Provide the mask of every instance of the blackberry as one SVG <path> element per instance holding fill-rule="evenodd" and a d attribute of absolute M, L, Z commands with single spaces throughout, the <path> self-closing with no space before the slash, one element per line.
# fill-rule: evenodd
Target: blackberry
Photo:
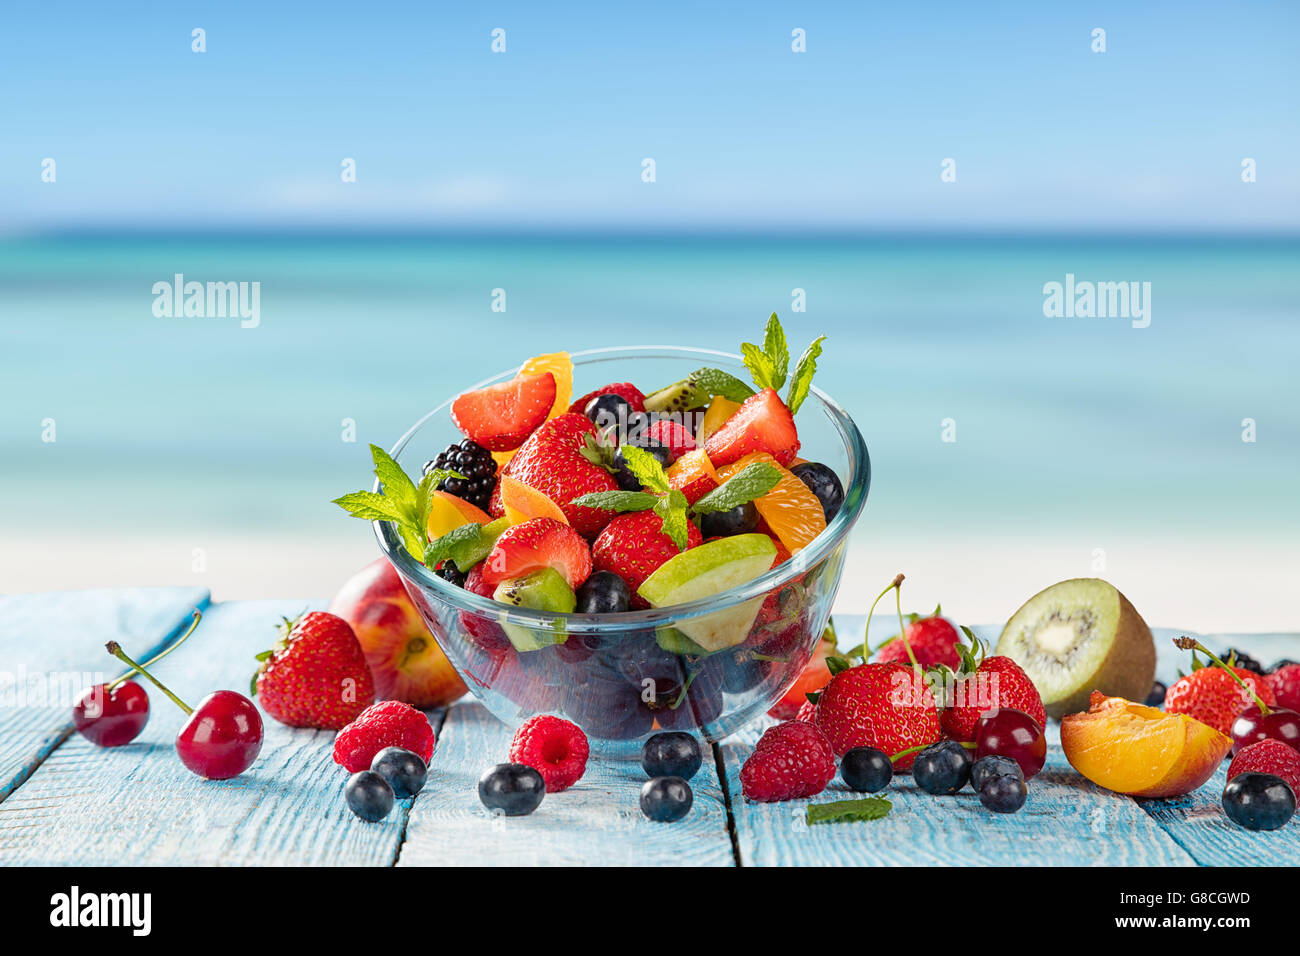
<path fill-rule="evenodd" d="M 1226 661 L 1231 657 L 1235 659 L 1231 662 L 1236 666 L 1240 667 L 1258 674 L 1265 674 L 1266 670 L 1257 658 L 1245 652 L 1235 648 L 1230 648 L 1220 656 Z"/>
<path fill-rule="evenodd" d="M 452 470 L 464 475 L 464 479 L 448 478 L 438 483 L 437 488 L 468 501 L 486 512 L 497 480 L 497 466 L 490 451 L 467 437 L 457 444 L 450 445 L 434 459 L 426 463 L 423 470 L 425 474 L 436 468 Z"/>

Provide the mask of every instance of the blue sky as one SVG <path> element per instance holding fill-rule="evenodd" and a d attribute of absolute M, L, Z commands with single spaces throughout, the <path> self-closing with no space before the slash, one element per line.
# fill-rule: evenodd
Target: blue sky
<path fill-rule="evenodd" d="M 323 3 L 49 3 L 14 6 L 0 35 L 1 229 L 11 233 L 73 228 L 315 228 L 320 226 L 446 228 L 1069 228 L 1277 230 L 1300 222 L 1300 137 L 1296 109 L 1300 4 L 1056 4 L 565 4 L 562 14 L 535 4 Z M 40 183 L 40 163 L 49 156 L 57 162 L 57 183 Z M 1258 182 L 1241 183 L 1242 158 L 1257 160 Z M 193 27 L 206 29 L 207 53 L 190 52 Z M 807 53 L 791 53 L 791 29 L 806 30 Z M 339 181 L 344 157 L 357 161 L 357 183 Z M 958 182 L 940 182 L 940 163 L 955 158 Z M 507 52 L 492 54 L 490 32 L 505 28 Z M 1105 54 L 1089 49 L 1094 27 L 1107 30 Z M 640 182 L 644 157 L 656 160 L 656 183 Z"/>

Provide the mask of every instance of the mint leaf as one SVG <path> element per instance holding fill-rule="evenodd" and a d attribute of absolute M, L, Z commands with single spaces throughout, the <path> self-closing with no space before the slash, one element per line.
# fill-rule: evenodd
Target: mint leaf
<path fill-rule="evenodd" d="M 399 509 L 413 521 L 417 515 L 418 505 L 415 485 L 396 461 L 383 449 L 371 443 L 370 449 L 375 466 L 375 473 L 383 487 L 383 494 L 395 502 Z"/>
<path fill-rule="evenodd" d="M 688 502 L 682 493 L 674 489 L 667 492 L 652 509 L 662 520 L 662 531 L 667 534 L 679 551 L 686 550 L 689 540 L 689 523 L 686 512 Z"/>
<path fill-rule="evenodd" d="M 571 504 L 584 507 L 622 512 L 632 512 L 653 509 L 660 502 L 660 495 L 648 492 L 636 492 L 619 490 L 585 494 L 572 500 Z"/>
<path fill-rule="evenodd" d="M 878 820 L 886 816 L 892 808 L 892 802 L 882 797 L 869 797 L 808 805 L 806 809 L 807 823 L 811 825 L 826 823 L 853 822 Z"/>
<path fill-rule="evenodd" d="M 357 491 L 334 499 L 332 503 L 337 504 L 351 515 L 366 520 L 400 521 L 402 516 L 396 503 L 383 495 L 369 491 Z"/>
<path fill-rule="evenodd" d="M 485 558 L 491 550 L 498 536 L 477 523 L 468 523 L 452 530 L 427 545 L 424 549 L 423 559 L 427 568 L 434 569 L 440 561 L 450 561 L 463 573 Z"/>
<path fill-rule="evenodd" d="M 778 387 L 773 384 L 776 377 L 776 371 L 769 356 L 754 344 L 746 342 L 741 344 L 741 350 L 744 363 L 749 371 L 754 382 L 760 389 Z"/>
<path fill-rule="evenodd" d="M 817 358 L 822 354 L 822 343 L 825 339 L 824 335 L 815 339 L 802 353 L 796 365 L 787 396 L 786 404 L 792 416 L 796 413 L 810 392 L 812 381 L 816 371 Z"/>
<path fill-rule="evenodd" d="M 763 350 L 771 362 L 774 374 L 774 384 L 770 387 L 779 390 L 786 380 L 789 364 L 789 352 L 785 334 L 777 315 L 774 311 L 769 318 L 765 331 Z"/>
<path fill-rule="evenodd" d="M 698 499 L 692 509 L 697 514 L 727 511 L 767 494 L 781 481 L 781 474 L 777 468 L 766 462 L 754 462 L 712 491 Z"/>
<path fill-rule="evenodd" d="M 620 445 L 624 460 L 632 473 L 643 486 L 654 491 L 666 493 L 670 488 L 664 469 L 656 458 L 643 449 L 633 445 Z"/>
<path fill-rule="evenodd" d="M 688 381 L 706 392 L 711 396 L 720 396 L 731 401 L 742 402 L 754 394 L 754 390 L 738 378 L 720 369 L 705 367 L 697 370 L 689 376 Z"/>

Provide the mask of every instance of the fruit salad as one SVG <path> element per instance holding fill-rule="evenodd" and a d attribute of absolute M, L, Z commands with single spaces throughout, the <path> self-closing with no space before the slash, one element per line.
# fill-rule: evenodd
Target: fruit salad
<path fill-rule="evenodd" d="M 761 689 L 775 699 L 808 663 L 824 623 L 831 593 L 809 598 L 820 564 L 767 593 L 742 602 L 722 601 L 718 611 L 691 614 L 606 641 L 599 630 L 545 615 L 589 615 L 613 622 L 629 612 L 704 602 L 765 575 L 813 544 L 845 503 L 845 481 L 802 447 L 796 417 L 809 394 L 824 340 L 819 336 L 793 361 L 780 320 L 773 313 L 759 343 L 741 344 L 748 382 L 722 369 L 702 366 L 676 382 L 597 382 L 575 397 L 575 366 L 566 352 L 530 358 L 506 381 L 458 394 L 447 411 L 463 438 L 430 455 L 419 477 L 408 476 L 389 454 L 372 445 L 379 487 L 342 496 L 335 502 L 357 518 L 391 523 L 404 550 L 452 587 L 502 605 L 495 615 L 455 605 L 454 593 L 437 586 L 412 597 L 442 644 L 467 643 L 454 657 L 474 692 L 487 688 L 509 695 L 519 716 L 559 711 L 599 738 L 639 739 L 655 728 L 703 728 L 723 711 L 722 695 Z M 509 614 L 510 607 L 528 609 L 538 615 Z"/>

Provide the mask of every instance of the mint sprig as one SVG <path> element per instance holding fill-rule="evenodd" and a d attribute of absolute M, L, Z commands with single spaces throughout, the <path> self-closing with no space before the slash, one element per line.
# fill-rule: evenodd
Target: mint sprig
<path fill-rule="evenodd" d="M 767 323 L 762 347 L 746 342 L 741 345 L 742 357 L 756 385 L 761 389 L 770 388 L 778 392 L 787 381 L 790 355 L 786 336 L 776 313 L 772 313 Z M 818 336 L 801 354 L 796 364 L 785 402 L 792 415 L 796 413 L 810 392 L 818 358 L 822 353 L 825 336 Z"/>
<path fill-rule="evenodd" d="M 703 367 L 692 373 L 687 379 L 688 383 L 705 391 L 711 396 L 720 396 L 734 402 L 742 402 L 754 394 L 754 390 L 740 379 L 720 369 L 708 367 Z"/>
<path fill-rule="evenodd" d="M 429 543 L 424 549 L 423 561 L 427 567 L 434 568 L 441 562 L 451 561 L 460 572 L 466 572 L 485 557 L 490 552 L 497 536 L 484 531 L 484 526 L 471 522 L 456 528 Z"/>
<path fill-rule="evenodd" d="M 817 360 L 822 352 L 822 343 L 825 339 L 824 335 L 816 338 L 802 353 L 796 365 L 787 396 L 786 403 L 791 415 L 795 414 L 809 394 L 816 367 Z"/>
<path fill-rule="evenodd" d="M 886 816 L 892 808 L 891 800 L 881 797 L 868 797 L 864 798 L 844 800 L 818 804 L 811 804 L 806 807 L 806 818 L 809 825 L 829 823 L 858 822 L 878 820 Z"/>
<path fill-rule="evenodd" d="M 669 492 L 670 486 L 665 471 L 657 459 L 645 450 L 634 445 L 626 444 L 620 446 L 626 465 L 643 487 L 662 493 Z"/>
<path fill-rule="evenodd" d="M 448 478 L 465 478 L 459 472 L 447 469 L 434 469 L 422 477 L 418 487 L 391 456 L 379 446 L 371 444 L 370 448 L 375 474 L 381 483 L 381 492 L 359 491 L 344 495 L 333 501 L 351 515 L 369 521 L 388 521 L 393 523 L 407 551 L 418 561 L 423 561 L 427 536 L 427 521 L 433 493 L 441 482 Z"/>
<path fill-rule="evenodd" d="M 697 514 L 728 511 L 769 493 L 780 481 L 782 476 L 777 468 L 766 462 L 753 462 L 721 485 L 697 500 L 692 509 Z"/>
<path fill-rule="evenodd" d="M 571 503 L 577 506 L 621 512 L 632 512 L 650 510 L 659 502 L 661 495 L 650 492 L 639 492 L 620 490 L 590 493 L 575 498 Z"/>

